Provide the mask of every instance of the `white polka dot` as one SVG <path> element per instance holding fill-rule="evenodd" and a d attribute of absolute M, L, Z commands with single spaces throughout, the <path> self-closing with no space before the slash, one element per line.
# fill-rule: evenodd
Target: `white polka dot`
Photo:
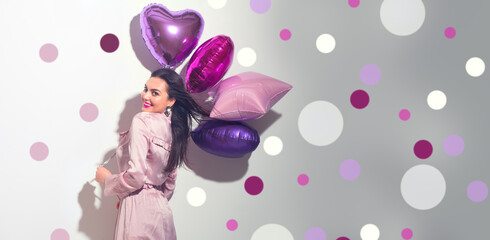
<path fill-rule="evenodd" d="M 275 224 L 267 224 L 258 228 L 253 234 L 251 238 L 251 240 L 294 240 L 293 236 L 292 235 L 288 229 L 281 225 Z"/>
<path fill-rule="evenodd" d="M 270 155 L 272 156 L 276 156 L 277 155 L 281 152 L 283 148 L 283 144 L 281 139 L 279 137 L 273 136 L 271 136 L 265 139 L 263 147 L 265 152 Z"/>
<path fill-rule="evenodd" d="M 425 18 L 425 8 L 423 2 L 420 0 L 384 0 L 381 5 L 380 11 L 380 15 L 381 21 L 384 27 L 391 33 L 395 35 L 401 36 L 405 36 L 410 35 L 418 31 L 424 22 Z"/>
<path fill-rule="evenodd" d="M 196 187 L 194 187 L 190 189 L 187 194 L 187 200 L 190 205 L 195 207 L 199 207 L 203 205 L 205 203 L 206 199 L 206 193 L 202 188 Z"/>
<path fill-rule="evenodd" d="M 366 224 L 361 228 L 360 235 L 362 240 L 378 240 L 380 236 L 380 232 L 377 226 L 373 224 Z"/>
<path fill-rule="evenodd" d="M 446 190 L 446 183 L 444 178 L 440 171 L 434 167 L 429 165 L 422 164 L 410 168 L 404 175 L 401 182 L 401 193 L 405 201 L 412 207 L 419 210 L 425 210 L 433 208 L 439 204 L 443 200 Z"/>
<path fill-rule="evenodd" d="M 484 73 L 485 69 L 485 65 L 484 61 L 480 58 L 476 57 L 471 57 L 466 63 L 466 70 L 469 75 L 473 77 L 478 77 L 482 75 Z"/>
<path fill-rule="evenodd" d="M 251 48 L 243 48 L 238 52 L 237 57 L 237 59 L 240 65 L 241 65 L 244 67 L 249 67 L 255 64 L 256 60 L 256 55 L 255 51 Z"/>
<path fill-rule="evenodd" d="M 343 118 L 339 109 L 331 103 L 326 101 L 315 101 L 305 106 L 299 115 L 298 124 L 300 133 L 304 139 L 312 145 L 321 146 L 326 146 L 336 141 L 341 134 L 343 129 Z"/>
<path fill-rule="evenodd" d="M 208 4 L 213 8 L 215 9 L 219 9 L 223 8 L 226 5 L 227 1 L 228 0 L 208 0 Z"/>
<path fill-rule="evenodd" d="M 438 90 L 435 90 L 430 93 L 429 94 L 427 98 L 427 102 L 430 108 L 434 109 L 435 110 L 439 110 L 445 107 L 447 100 L 446 96 L 442 91 Z"/>
<path fill-rule="evenodd" d="M 316 46 L 319 51 L 323 53 L 329 53 L 335 49 L 336 43 L 336 42 L 333 36 L 329 34 L 323 34 L 319 36 L 316 41 Z"/>

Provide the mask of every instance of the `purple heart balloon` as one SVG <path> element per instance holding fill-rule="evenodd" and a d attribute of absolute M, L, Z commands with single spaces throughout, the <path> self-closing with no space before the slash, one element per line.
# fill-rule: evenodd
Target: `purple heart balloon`
<path fill-rule="evenodd" d="M 171 12 L 163 5 L 154 3 L 147 6 L 143 9 L 140 15 L 140 23 L 142 34 L 147 47 L 158 62 L 165 67 L 174 67 L 184 61 L 191 53 L 197 45 L 204 26 L 204 22 L 201 16 L 198 12 L 191 10 L 184 10 L 175 12 Z"/>
<path fill-rule="evenodd" d="M 255 150 L 260 142 L 260 138 L 258 132 L 254 129 L 239 122 L 226 121 L 220 120 L 210 120 L 208 121 L 191 132 L 191 136 L 196 145 L 207 152 L 219 156 L 233 158 L 238 158 Z"/>
<path fill-rule="evenodd" d="M 218 35 L 208 40 L 198 47 L 189 61 L 186 73 L 186 82 L 187 90 L 191 93 L 198 93 L 204 91 L 213 86 L 224 76 L 230 67 L 233 59 L 234 49 L 234 45 L 230 37 L 223 35 Z"/>

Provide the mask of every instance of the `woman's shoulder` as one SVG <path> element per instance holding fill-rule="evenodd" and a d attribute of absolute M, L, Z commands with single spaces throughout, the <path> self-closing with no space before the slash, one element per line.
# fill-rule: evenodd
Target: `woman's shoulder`
<path fill-rule="evenodd" d="M 146 124 L 144 125 L 162 124 L 168 121 L 169 121 L 163 114 L 163 113 L 143 112 L 138 112 L 133 118 L 133 123 L 135 120 L 144 122 Z"/>

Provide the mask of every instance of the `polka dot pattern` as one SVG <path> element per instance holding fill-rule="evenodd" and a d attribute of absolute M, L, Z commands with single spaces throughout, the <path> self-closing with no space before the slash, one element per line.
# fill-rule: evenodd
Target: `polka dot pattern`
<path fill-rule="evenodd" d="M 82 105 L 79 112 L 80 116 L 84 121 L 89 122 L 95 121 L 97 119 L 99 111 L 96 105 L 92 103 L 87 103 Z"/>
<path fill-rule="evenodd" d="M 381 21 L 384 27 L 391 33 L 398 36 L 407 36 L 412 34 L 418 31 L 422 26 L 424 22 L 425 18 L 425 7 L 422 0 L 383 0 L 381 5 L 380 12 Z"/>
<path fill-rule="evenodd" d="M 208 4 L 213 8 L 215 9 L 219 9 L 223 8 L 226 5 L 227 1 L 228 0 L 208 0 Z"/>
<path fill-rule="evenodd" d="M 360 0 L 348 0 L 348 2 L 349 6 L 353 8 L 357 8 L 359 6 L 360 2 Z"/>
<path fill-rule="evenodd" d="M 49 149 L 47 145 L 45 143 L 41 142 L 37 142 L 33 144 L 32 143 L 30 150 L 30 154 L 33 159 L 37 161 L 42 161 L 46 159 L 48 157 L 49 153 Z"/>
<path fill-rule="evenodd" d="M 326 146 L 336 141 L 341 135 L 343 128 L 343 118 L 339 109 L 331 103 L 326 101 L 316 101 L 306 105 L 300 113 L 298 121 L 298 125 L 301 136 L 309 143 L 316 146 Z"/>
<path fill-rule="evenodd" d="M 370 98 L 367 92 L 363 90 L 355 90 L 351 95 L 350 100 L 353 107 L 357 109 L 364 109 L 369 103 Z"/>
<path fill-rule="evenodd" d="M 275 156 L 281 153 L 283 146 L 282 140 L 278 137 L 274 136 L 269 136 L 264 142 L 264 150 L 267 154 L 271 156 Z"/>
<path fill-rule="evenodd" d="M 327 238 L 326 233 L 321 228 L 317 227 L 313 227 L 309 229 L 308 230 L 305 235 L 305 240 L 326 240 Z"/>
<path fill-rule="evenodd" d="M 268 12 L 271 7 L 271 0 L 250 0 L 250 6 L 252 10 L 256 13 L 261 14 Z"/>
<path fill-rule="evenodd" d="M 285 227 L 281 225 L 272 223 L 271 224 L 267 224 L 260 227 L 254 232 L 251 238 L 251 240 L 294 240 L 294 239 L 290 231 Z"/>
<path fill-rule="evenodd" d="M 370 85 L 374 85 L 378 83 L 381 78 L 381 72 L 379 68 L 374 64 L 367 64 L 369 65 L 365 65 L 361 70 L 360 75 L 361 79 L 365 84 Z"/>
<path fill-rule="evenodd" d="M 481 58 L 477 57 L 473 57 L 469 59 L 468 59 L 466 63 L 466 70 L 469 75 L 473 77 L 478 77 L 482 75 L 484 73 L 485 69 L 485 64 L 483 60 Z"/>
<path fill-rule="evenodd" d="M 264 187 L 264 183 L 263 183 L 262 179 L 256 176 L 252 176 L 246 179 L 244 186 L 246 191 L 246 192 L 251 195 L 257 195 L 261 193 Z"/>
<path fill-rule="evenodd" d="M 461 154 L 463 152 L 464 148 L 464 142 L 462 138 L 460 136 L 456 135 L 449 135 L 444 141 L 444 145 L 443 143 L 444 149 L 444 150 L 448 155 L 453 156 L 457 156 Z"/>
<path fill-rule="evenodd" d="M 48 43 L 42 46 L 39 51 L 40 58 L 45 62 L 48 63 L 50 63 L 56 60 L 58 56 L 58 51 L 57 47 L 54 44 Z"/>
<path fill-rule="evenodd" d="M 411 115 L 410 111 L 406 109 L 402 109 L 399 113 L 399 117 L 402 121 L 406 121 L 410 119 Z"/>
<path fill-rule="evenodd" d="M 103 36 L 100 41 L 100 45 L 103 51 L 110 53 L 114 52 L 118 49 L 119 45 L 119 40 L 117 36 L 111 33 L 108 33 Z"/>
<path fill-rule="evenodd" d="M 362 240 L 375 240 L 379 239 L 380 235 L 380 233 L 379 229 L 376 225 L 372 224 L 366 224 L 361 228 L 360 235 Z"/>
<path fill-rule="evenodd" d="M 449 27 L 445 29 L 444 34 L 447 37 L 445 38 L 451 39 L 455 37 L 456 36 L 456 32 L 455 28 L 451 27 Z"/>
<path fill-rule="evenodd" d="M 320 51 L 322 53 L 328 53 L 332 52 L 335 48 L 336 44 L 335 38 L 332 35 L 328 34 L 323 34 L 319 36 L 316 41 L 316 46 L 319 52 Z"/>
<path fill-rule="evenodd" d="M 226 225 L 228 230 L 233 231 L 235 231 L 238 227 L 238 222 L 234 219 L 230 219 L 229 222 L 228 220 Z"/>
<path fill-rule="evenodd" d="M 447 98 L 444 92 L 443 92 L 439 90 L 435 90 L 431 92 L 430 92 L 427 98 L 427 102 L 430 108 L 431 108 L 434 110 L 440 110 L 444 108 L 447 102 Z"/>
<path fill-rule="evenodd" d="M 432 144 L 429 141 L 425 140 L 421 140 L 417 142 L 416 142 L 414 146 L 413 150 L 416 156 L 421 159 L 425 159 L 429 158 L 432 154 L 433 150 Z"/>
<path fill-rule="evenodd" d="M 244 67 L 250 67 L 254 65 L 257 59 L 257 57 L 255 51 L 251 48 L 244 48 L 240 49 L 237 55 L 237 59 L 239 64 Z"/>
<path fill-rule="evenodd" d="M 401 191 L 403 198 L 407 204 L 416 209 L 421 210 L 427 210 L 436 207 L 444 198 L 446 190 L 446 182 L 441 172 L 433 166 L 423 164 L 421 165 L 417 165 L 409 169 L 403 176 L 401 184 Z"/>
<path fill-rule="evenodd" d="M 287 41 L 291 38 L 292 34 L 290 30 L 288 29 L 282 29 L 280 32 L 280 38 L 285 41 Z"/>
<path fill-rule="evenodd" d="M 480 202 L 484 201 L 487 198 L 488 194 L 488 188 L 486 184 L 484 182 L 480 181 L 474 181 L 470 183 L 467 188 L 467 195 L 470 200 L 474 202 Z"/>
<path fill-rule="evenodd" d="M 68 232 L 64 229 L 57 229 L 53 231 L 51 235 L 51 240 L 69 240 L 70 238 L 70 236 Z"/>
<path fill-rule="evenodd" d="M 401 235 L 403 239 L 408 240 L 412 238 L 413 237 L 413 233 L 411 229 L 409 228 L 405 228 L 404 230 L 403 228 Z"/>
<path fill-rule="evenodd" d="M 309 179 L 308 175 L 304 174 L 300 174 L 297 179 L 298 184 L 302 186 L 304 186 L 308 184 L 309 183 Z"/>
<path fill-rule="evenodd" d="M 343 179 L 350 181 L 352 181 L 358 178 L 360 174 L 361 170 L 359 163 L 355 160 L 349 159 L 346 160 L 341 163 L 339 172 Z"/>
<path fill-rule="evenodd" d="M 187 200 L 190 205 L 194 207 L 199 207 L 203 205 L 206 201 L 206 193 L 202 188 L 198 187 L 192 187 L 187 193 Z"/>

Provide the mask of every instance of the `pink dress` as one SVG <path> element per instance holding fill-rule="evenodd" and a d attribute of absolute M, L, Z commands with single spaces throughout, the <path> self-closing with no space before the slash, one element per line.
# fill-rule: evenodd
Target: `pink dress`
<path fill-rule="evenodd" d="M 168 161 L 172 137 L 171 132 L 171 119 L 162 113 L 155 113 L 141 112 L 134 116 L 130 129 L 122 134 L 116 151 L 116 155 L 120 172 L 106 177 L 104 195 L 109 196 L 117 195 L 120 199 L 120 204 L 116 222 L 114 240 L 175 240 L 176 236 L 172 212 L 168 203 L 174 191 L 177 173 L 176 169 L 171 172 L 162 172 Z"/>

